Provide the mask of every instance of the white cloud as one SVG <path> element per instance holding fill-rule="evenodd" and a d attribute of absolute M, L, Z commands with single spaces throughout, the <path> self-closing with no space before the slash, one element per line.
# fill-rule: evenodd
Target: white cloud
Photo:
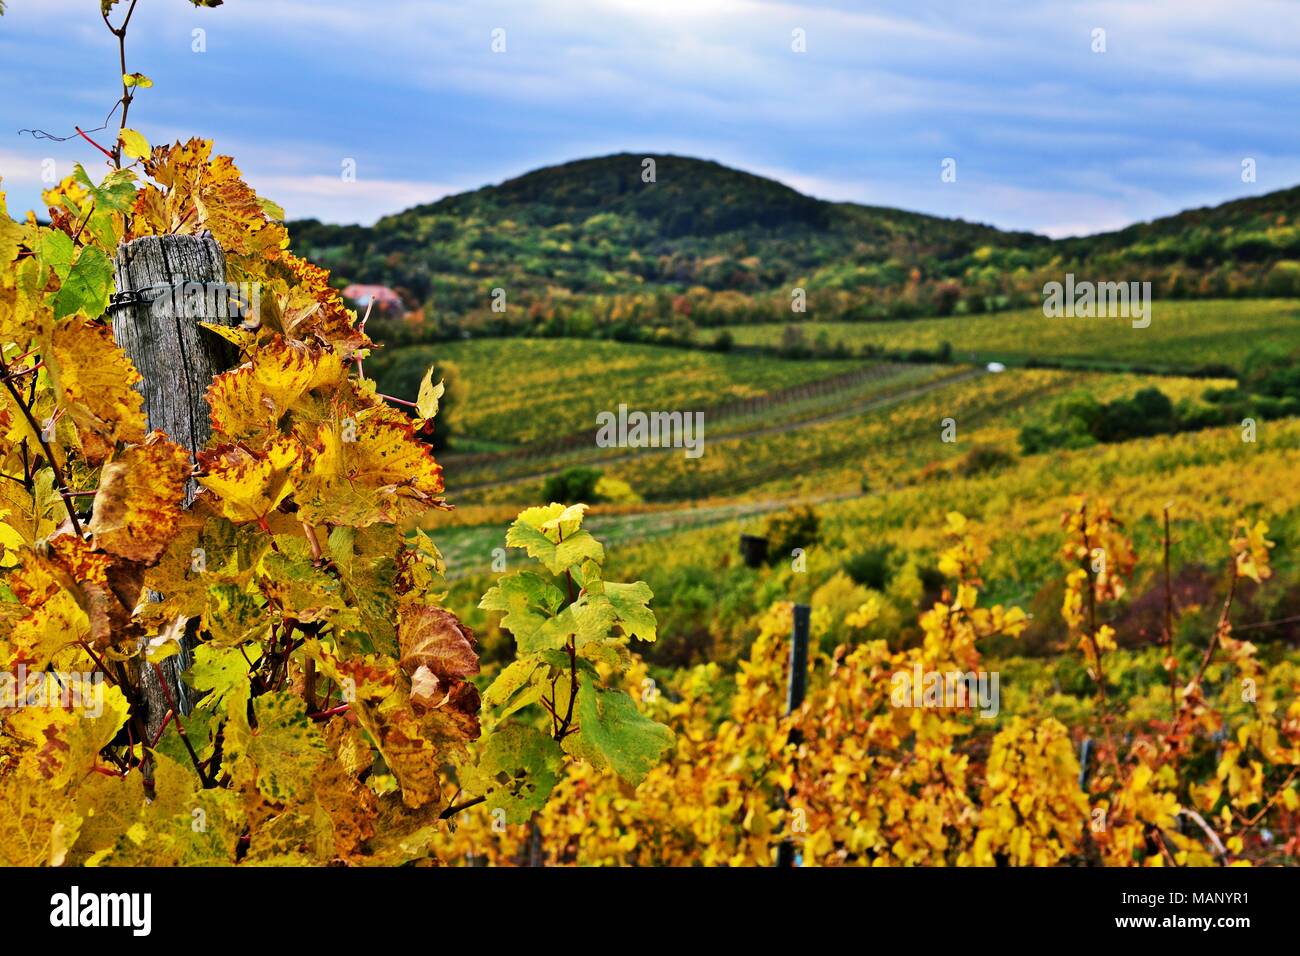
<path fill-rule="evenodd" d="M 403 180 L 357 178 L 354 182 L 343 182 L 339 176 L 295 176 L 265 175 L 249 172 L 247 176 L 249 183 L 259 194 L 271 199 L 283 207 L 288 218 L 316 218 L 329 222 L 370 224 L 385 215 L 395 213 L 419 204 L 428 203 L 462 190 L 441 184 Z"/>

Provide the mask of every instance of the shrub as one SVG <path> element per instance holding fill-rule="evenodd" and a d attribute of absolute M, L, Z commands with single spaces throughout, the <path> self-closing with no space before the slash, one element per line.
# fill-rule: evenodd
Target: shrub
<path fill-rule="evenodd" d="M 851 556 L 843 565 L 844 570 L 854 582 L 877 591 L 883 591 L 886 587 L 893 575 L 892 561 L 894 550 L 891 544 L 880 544 L 868 548 Z"/>
<path fill-rule="evenodd" d="M 998 447 L 987 445 L 976 445 L 961 460 L 957 466 L 957 470 L 962 476 L 969 477 L 999 470 L 1013 464 L 1015 460 L 1015 456 L 1009 452 Z"/>
<path fill-rule="evenodd" d="M 807 549 L 818 540 L 819 519 L 814 509 L 810 506 L 800 506 L 789 511 L 771 516 L 766 523 L 765 534 L 769 542 L 769 561 L 776 562 L 789 559 L 792 551 L 797 548 Z"/>
<path fill-rule="evenodd" d="M 566 504 L 572 504 L 584 501 L 597 501 L 596 487 L 602 476 L 602 472 L 598 469 L 586 467 L 573 467 L 547 478 L 543 486 L 542 497 L 544 502 L 558 502 Z"/>
<path fill-rule="evenodd" d="M 602 476 L 595 483 L 592 500 L 608 502 L 614 504 L 637 504 L 643 501 L 642 497 L 635 493 L 629 483 L 621 479 L 606 476 Z"/>

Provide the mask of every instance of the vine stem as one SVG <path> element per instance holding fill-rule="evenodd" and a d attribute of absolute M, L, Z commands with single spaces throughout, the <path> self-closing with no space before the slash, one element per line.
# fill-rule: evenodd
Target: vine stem
<path fill-rule="evenodd" d="M 99 144 L 92 139 L 79 127 L 74 126 L 75 131 L 87 142 L 106 156 L 111 161 L 116 162 L 113 154 L 106 150 Z"/>
<path fill-rule="evenodd" d="M 1096 621 L 1096 589 L 1095 574 L 1092 564 L 1092 546 L 1088 530 L 1087 501 L 1081 505 L 1081 529 L 1085 552 L 1084 560 L 1088 581 L 1088 600 L 1089 630 L 1088 637 L 1096 662 L 1098 695 L 1103 704 L 1106 698 L 1105 680 L 1101 657 L 1101 651 L 1096 639 L 1097 626 Z"/>
<path fill-rule="evenodd" d="M 1300 771 L 1300 766 L 1293 769 L 1281 785 L 1268 800 L 1263 808 L 1254 817 L 1244 818 L 1234 810 L 1234 814 L 1247 830 L 1252 828 L 1260 822 L 1275 803 L 1287 789 Z"/>
<path fill-rule="evenodd" d="M 308 714 L 309 719 L 316 720 L 324 720 L 335 715 L 347 712 L 350 708 L 350 703 L 344 703 L 333 708 L 315 713 Z"/>
<path fill-rule="evenodd" d="M 572 720 L 574 705 L 578 691 L 578 681 L 576 669 L 576 638 L 570 637 L 566 644 L 566 648 L 570 661 L 570 693 L 565 716 L 554 733 L 554 740 L 561 741 L 570 731 Z M 567 585 L 569 604 L 572 605 L 575 599 L 571 571 L 566 569 L 565 574 Z M 559 529 L 559 542 L 563 543 L 563 530 Z"/>
<path fill-rule="evenodd" d="M 119 102 L 122 107 L 119 131 L 126 128 L 129 109 L 133 99 L 131 88 L 127 86 L 126 78 L 127 74 L 125 51 L 126 33 L 138 1 L 132 0 L 122 24 L 118 27 L 114 27 L 109 19 L 107 6 L 101 8 L 101 15 L 106 25 L 118 41 L 120 74 L 122 86 L 122 96 Z M 120 136 L 111 154 L 99 147 L 109 158 L 116 168 L 121 169 L 121 143 Z"/>
<path fill-rule="evenodd" d="M 25 417 L 53 472 L 56 484 L 60 490 L 60 496 L 63 501 L 74 531 L 80 539 L 82 530 L 70 496 L 66 490 L 66 483 L 52 451 L 30 409 L 22 400 L 12 382 L 7 369 L 0 371 L 0 379 Z"/>
<path fill-rule="evenodd" d="M 486 797 L 480 796 L 466 801 L 462 803 L 450 806 L 443 810 L 439 815 L 439 820 L 445 820 L 462 811 L 485 802 Z"/>
<path fill-rule="evenodd" d="M 151 741 L 149 745 L 151 749 L 156 747 L 172 718 L 175 714 L 175 710 L 169 709 L 162 722 L 157 733 Z"/>
<path fill-rule="evenodd" d="M 1199 667 L 1191 682 L 1187 685 L 1188 690 L 1201 685 L 1205 673 L 1218 647 L 1222 635 L 1231 630 L 1230 615 L 1235 597 L 1237 579 L 1235 561 L 1230 558 L 1229 565 L 1230 581 L 1228 591 L 1215 631 L 1210 640 Z M 1180 733 L 1184 719 L 1189 710 L 1188 695 L 1184 693 L 1184 699 L 1170 729 L 1169 738 L 1173 742 Z"/>
<path fill-rule="evenodd" d="M 205 775 L 202 769 L 201 764 L 181 721 L 176 703 L 159 665 L 155 662 L 150 662 L 173 715 L 175 717 L 178 733 L 182 740 L 203 786 L 207 788 L 211 786 L 211 782 Z"/>
<path fill-rule="evenodd" d="M 1165 595 L 1165 641 L 1168 646 L 1168 656 L 1172 662 L 1174 652 L 1173 633 L 1173 621 L 1174 615 L 1170 557 L 1171 543 L 1169 512 L 1169 505 L 1165 505 L 1163 512 L 1164 531 L 1163 552 Z M 1171 717 L 1177 714 L 1177 668 L 1176 660 L 1170 668 L 1170 691 Z"/>

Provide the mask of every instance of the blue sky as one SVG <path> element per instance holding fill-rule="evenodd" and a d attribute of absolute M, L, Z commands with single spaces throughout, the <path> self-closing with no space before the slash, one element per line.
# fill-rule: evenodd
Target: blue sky
<path fill-rule="evenodd" d="M 128 67 L 154 79 L 132 107 L 131 124 L 153 142 L 202 135 L 233 156 L 255 187 L 296 216 L 365 223 L 387 213 L 564 160 L 625 151 L 693 154 L 773 177 L 818 197 L 887 205 L 1058 235 L 1082 234 L 1299 183 L 1300 3 L 1289 0 L 1094 2 L 1031 0 L 780 3 L 761 0 L 410 0 L 229 0 L 216 10 L 195 10 L 184 0 L 141 0 L 129 33 Z M 98 0 L 9 0 L 0 27 L 0 167 L 13 212 L 38 205 L 42 159 L 53 158 L 61 175 L 76 161 L 98 168 L 97 152 L 83 142 L 39 142 L 17 130 L 36 126 L 61 135 L 99 125 L 115 97 L 116 45 L 97 15 Z M 957 182 L 940 182 L 941 162 L 956 159 Z M 1242 183 L 1241 163 L 1256 160 L 1257 182 Z M 344 182 L 339 170 L 347 158 L 356 162 L 356 182 Z M 505 30 L 505 53 L 492 52 L 492 30 Z M 794 30 L 804 30 L 806 53 L 791 50 Z M 205 30 L 206 52 L 193 52 L 195 28 Z M 1092 51 L 1097 28 L 1105 30 L 1105 53 Z"/>

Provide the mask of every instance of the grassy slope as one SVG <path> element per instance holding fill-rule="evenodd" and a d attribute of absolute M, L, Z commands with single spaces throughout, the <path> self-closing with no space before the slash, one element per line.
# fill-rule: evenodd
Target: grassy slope
<path fill-rule="evenodd" d="M 978 361 L 1007 360 L 1018 363 L 1032 358 L 1140 364 L 1161 368 L 1190 369 L 1214 363 L 1238 367 L 1251 350 L 1268 340 L 1283 341 L 1300 348 L 1300 302 L 1289 299 L 1261 300 L 1161 301 L 1154 303 L 1150 327 L 1136 330 L 1126 319 L 1047 318 L 1037 309 L 986 315 L 868 323 L 805 323 L 800 326 L 811 343 L 824 331 L 832 344 L 842 341 L 856 349 L 872 344 L 891 351 L 938 348 L 945 341 L 952 345 L 956 359 L 972 357 Z M 786 325 L 771 324 L 734 327 L 731 331 L 738 345 L 779 345 Z"/>
<path fill-rule="evenodd" d="M 562 437 L 595 425 L 595 415 L 605 409 L 616 413 L 619 402 L 644 411 L 702 410 L 728 401 L 758 397 L 775 390 L 828 378 L 862 366 L 860 361 L 791 362 L 773 358 L 703 352 L 599 340 L 483 339 L 407 348 L 405 354 L 421 356 L 419 365 L 453 362 L 468 390 L 458 414 L 458 429 L 469 438 L 519 444 Z M 397 358 L 381 353 L 365 367 L 385 388 L 385 369 Z"/>

